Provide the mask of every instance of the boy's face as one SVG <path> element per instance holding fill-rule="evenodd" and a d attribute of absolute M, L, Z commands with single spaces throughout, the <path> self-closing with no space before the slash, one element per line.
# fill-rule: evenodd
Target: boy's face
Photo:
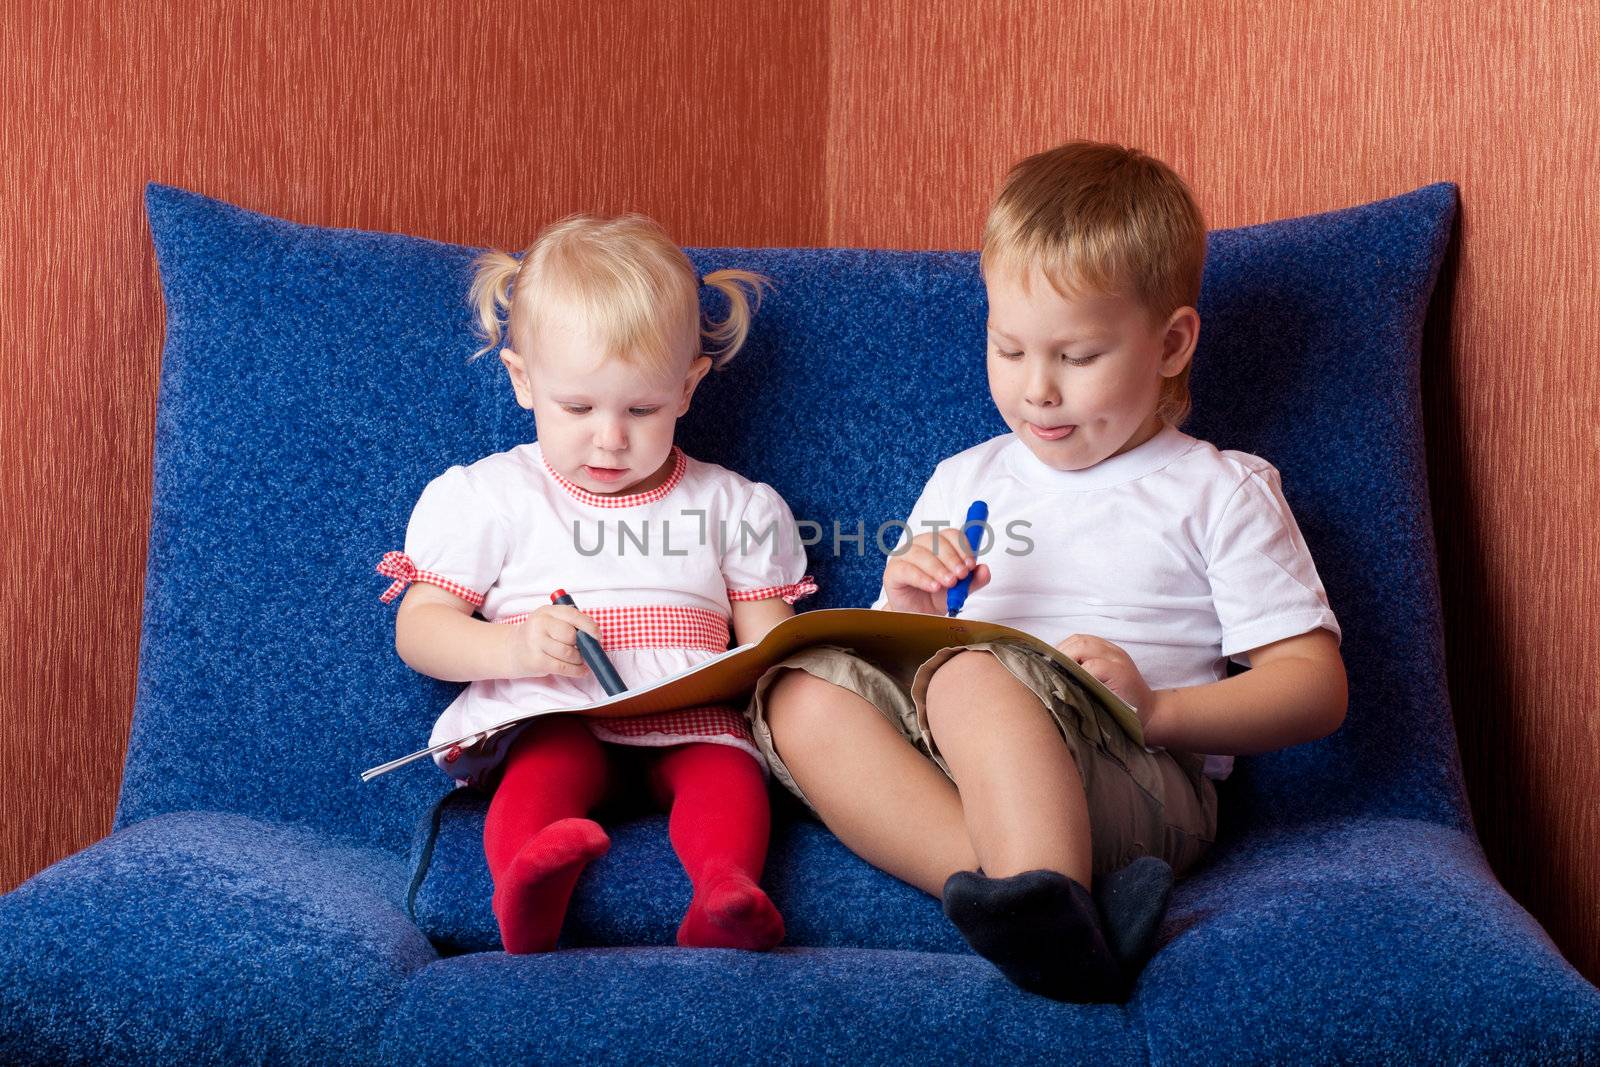
<path fill-rule="evenodd" d="M 1025 290 L 1019 277 L 998 275 L 985 280 L 989 303 L 987 368 L 991 394 L 1005 422 L 1044 464 L 1058 470 L 1082 470 L 1146 442 L 1162 428 L 1156 412 L 1163 379 L 1178 375 L 1188 364 L 1198 337 L 1199 319 L 1194 308 L 1180 308 L 1163 322 L 1153 324 L 1142 306 L 1127 297 L 1093 293 L 1069 298 L 1060 295 L 1041 272 L 1034 270 Z"/>

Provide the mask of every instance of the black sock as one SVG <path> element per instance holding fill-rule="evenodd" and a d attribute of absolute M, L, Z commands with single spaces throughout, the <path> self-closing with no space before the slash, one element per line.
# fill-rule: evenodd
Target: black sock
<path fill-rule="evenodd" d="M 1100 912 L 1103 935 L 1124 975 L 1130 983 L 1152 955 L 1160 925 L 1167 909 L 1174 881 L 1172 869 L 1166 861 L 1154 856 L 1142 856 L 1117 871 L 1095 877 L 1093 895 Z"/>
<path fill-rule="evenodd" d="M 1120 969 L 1101 932 L 1096 906 L 1089 892 L 1079 883 L 1055 871 L 1035 870 L 1004 878 L 989 878 L 977 872 L 960 871 L 948 878 L 943 891 L 943 909 L 973 949 L 996 965 L 1010 980 L 1026 990 L 1056 999 L 1084 1002 L 1121 1000 L 1125 991 Z"/>

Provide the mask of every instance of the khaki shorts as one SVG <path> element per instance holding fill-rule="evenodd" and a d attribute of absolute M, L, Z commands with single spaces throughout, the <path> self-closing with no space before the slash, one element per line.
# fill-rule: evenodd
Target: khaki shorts
<path fill-rule="evenodd" d="M 766 719 L 765 701 L 770 686 L 785 669 L 800 669 L 859 695 L 875 707 L 914 746 L 950 777 L 950 772 L 928 733 L 925 697 L 934 670 L 953 656 L 967 649 L 988 651 L 1037 697 L 1053 717 L 1074 758 L 1084 785 L 1090 816 L 1094 874 L 1116 870 L 1142 855 L 1161 856 L 1180 875 L 1203 857 L 1215 839 L 1219 806 L 1213 782 L 1202 775 L 1203 755 L 1165 750 L 1150 751 L 1127 735 L 1100 701 L 1050 658 L 1025 647 L 1005 642 L 988 642 L 943 649 L 922 662 L 895 664 L 869 660 L 849 649 L 819 645 L 800 651 L 770 669 L 758 680 L 750 706 L 754 736 L 776 779 L 811 808 L 775 749 Z"/>

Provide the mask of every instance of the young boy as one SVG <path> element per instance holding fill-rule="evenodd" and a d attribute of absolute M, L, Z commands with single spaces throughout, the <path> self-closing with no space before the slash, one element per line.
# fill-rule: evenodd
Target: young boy
<path fill-rule="evenodd" d="M 1046 657 L 1005 642 L 946 649 L 922 663 L 871 662 L 843 648 L 801 651 L 760 679 L 752 705 L 756 736 L 776 775 L 861 857 L 936 896 L 968 942 L 1021 987 L 1063 1000 L 1122 1000 L 1141 955 L 1103 921 L 1089 890 L 1095 874 L 1160 868 L 1160 896 L 1207 852 L 1218 826 L 1214 779 L 1227 777 L 1234 755 L 1264 752 L 1325 737 L 1342 723 L 1347 701 L 1337 622 L 1271 464 L 1245 452 L 1221 451 L 1176 429 L 1188 411 L 1187 375 L 1199 332 L 1197 304 L 1206 243 L 1202 216 L 1183 180 L 1159 160 L 1116 146 L 1076 142 L 1025 159 L 1011 171 L 988 218 L 980 261 L 989 301 L 987 366 L 992 398 L 1012 432 L 940 462 L 910 515 L 911 541 L 888 560 L 877 608 L 944 614 L 946 590 L 969 572 L 974 579 L 962 616 L 1003 622 L 1055 644 L 1137 710 L 1146 745 L 1134 743 L 1093 695 Z M 969 503 L 985 499 L 994 531 L 1026 531 L 1020 540 L 978 564 L 959 529 Z M 1227 679 L 1229 657 L 1253 669 Z M 1142 933 L 1147 951 L 1159 909 Z"/>

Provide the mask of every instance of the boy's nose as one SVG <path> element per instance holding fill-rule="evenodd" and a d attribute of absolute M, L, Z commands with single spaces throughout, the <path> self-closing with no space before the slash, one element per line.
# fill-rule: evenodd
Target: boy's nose
<path fill-rule="evenodd" d="M 1053 377 L 1043 374 L 1036 374 L 1028 378 L 1025 387 L 1025 399 L 1027 403 L 1040 407 L 1053 407 L 1060 403 L 1060 394 Z"/>

